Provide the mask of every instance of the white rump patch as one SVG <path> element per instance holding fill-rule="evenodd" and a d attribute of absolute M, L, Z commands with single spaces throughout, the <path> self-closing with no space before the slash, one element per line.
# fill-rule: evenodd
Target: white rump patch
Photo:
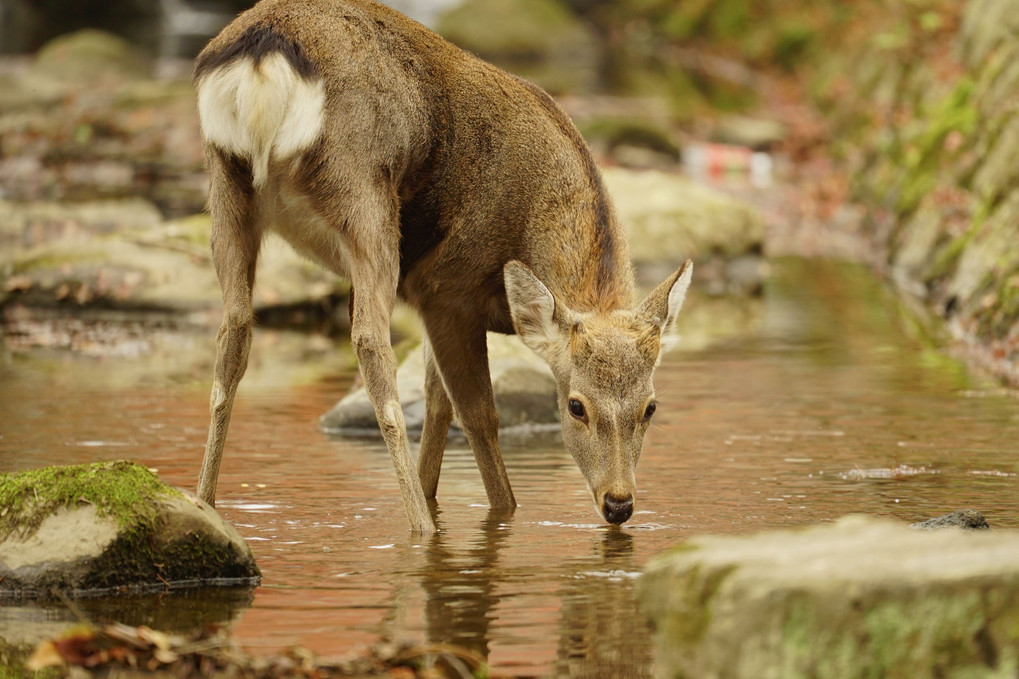
<path fill-rule="evenodd" d="M 204 138 L 226 151 L 244 157 L 251 162 L 255 187 L 262 187 L 267 182 L 269 159 L 284 159 L 310 149 L 321 133 L 323 122 L 325 97 L 324 84 L 321 79 L 307 80 L 297 73 L 282 54 L 274 53 L 265 57 L 257 64 L 249 57 L 242 58 L 214 70 L 202 77 L 198 85 L 198 111 Z"/>

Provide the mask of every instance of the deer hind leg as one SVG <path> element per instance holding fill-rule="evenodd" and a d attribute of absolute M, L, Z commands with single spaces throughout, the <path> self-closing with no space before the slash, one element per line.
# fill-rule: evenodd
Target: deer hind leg
<path fill-rule="evenodd" d="M 223 317 L 218 334 L 213 385 L 210 398 L 210 425 L 198 486 L 198 496 L 211 505 L 215 504 L 216 489 L 222 455 L 237 387 L 247 367 L 253 322 L 252 297 L 256 263 L 261 241 L 261 231 L 256 219 L 250 172 L 248 168 L 213 151 L 208 157 L 211 180 L 209 205 L 212 217 L 212 257 L 222 291 Z"/>
<path fill-rule="evenodd" d="M 352 260 L 349 264 L 351 283 L 354 290 L 351 341 L 358 360 L 364 383 L 393 463 L 412 530 L 419 533 L 435 533 L 435 527 L 411 456 L 404 418 L 396 385 L 396 359 L 390 340 L 389 322 L 395 300 L 399 275 L 397 210 L 395 200 L 373 205 L 366 200 L 358 211 L 360 224 L 349 224 Z"/>
<path fill-rule="evenodd" d="M 425 339 L 423 346 L 425 357 L 425 417 L 422 431 L 418 463 L 418 472 L 425 497 L 430 500 L 435 499 L 441 468 L 441 464 L 449 428 L 453 414 L 452 405 L 442 381 L 429 340 Z"/>
<path fill-rule="evenodd" d="M 436 363 L 459 422 L 465 433 L 479 468 L 491 508 L 503 512 L 512 512 L 516 504 L 498 444 L 498 415 L 496 411 L 488 363 L 486 334 L 484 328 L 468 320 L 451 317 L 442 312 L 432 312 L 424 318 Z"/>

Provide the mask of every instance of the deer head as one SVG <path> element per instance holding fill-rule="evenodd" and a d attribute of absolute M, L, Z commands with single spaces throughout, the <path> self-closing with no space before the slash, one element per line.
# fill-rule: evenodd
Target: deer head
<path fill-rule="evenodd" d="M 555 297 L 530 269 L 519 262 L 509 262 L 504 269 L 504 281 L 515 330 L 525 344 L 546 360 L 555 378 L 564 443 L 584 475 L 598 512 L 609 523 L 620 524 L 631 518 L 634 506 L 635 472 L 645 434 L 656 409 L 652 374 L 660 361 L 663 341 L 671 332 L 691 280 L 692 263 L 688 260 L 671 276 L 652 291 L 636 309 L 577 312 Z"/>

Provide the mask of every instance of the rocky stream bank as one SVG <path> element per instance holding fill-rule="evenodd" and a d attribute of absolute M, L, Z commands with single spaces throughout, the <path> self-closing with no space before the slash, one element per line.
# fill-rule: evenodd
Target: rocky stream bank
<path fill-rule="evenodd" d="M 813 90 L 832 129 L 833 151 L 845 161 L 851 198 L 866 208 L 864 230 L 880 265 L 905 293 L 921 300 L 942 319 L 970 360 L 1012 385 L 1019 384 L 1019 251 L 1014 245 L 1019 234 L 1019 98 L 1019 3 L 1014 0 L 971 0 L 967 2 L 892 3 L 880 13 L 881 23 L 872 22 L 846 39 L 817 74 Z"/>

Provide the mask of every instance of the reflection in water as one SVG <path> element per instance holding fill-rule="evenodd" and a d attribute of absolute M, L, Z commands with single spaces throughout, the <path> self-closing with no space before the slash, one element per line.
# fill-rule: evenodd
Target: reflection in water
<path fill-rule="evenodd" d="M 659 407 L 639 466 L 636 514 L 621 528 L 606 527 L 596 516 L 581 474 L 559 441 L 505 438 L 503 452 L 520 507 L 510 521 L 488 516 L 483 486 L 467 444 L 453 439 L 446 454 L 438 495 L 442 533 L 424 541 L 410 536 L 388 454 L 380 441 L 328 440 L 315 429 L 316 420 L 350 384 L 354 374 L 348 358 L 324 339 L 257 331 L 248 375 L 242 383 L 220 481 L 219 511 L 251 542 L 264 580 L 232 629 L 242 644 L 261 652 L 299 644 L 323 654 L 342 654 L 383 639 L 461 644 L 488 656 L 497 672 L 537 676 L 640 677 L 650 674 L 649 634 L 632 598 L 636 575 L 651 556 L 695 533 L 731 533 L 821 522 L 855 511 L 913 522 L 967 506 L 983 511 L 992 527 L 1019 526 L 1019 464 L 1015 460 L 1019 398 L 973 377 L 925 343 L 922 328 L 902 314 L 865 270 L 844 265 L 790 260 L 776 263 L 763 300 L 718 302 L 693 295 L 678 323 L 685 342 L 663 361 L 656 380 Z M 137 458 L 172 484 L 193 487 L 204 447 L 214 331 L 198 336 L 166 336 L 151 344 L 168 348 L 139 358 L 91 357 L 0 348 L 0 471 L 119 458 Z M 155 627 L 199 624 L 215 614 L 172 597 L 153 603 Z M 0 608 L 0 638 L 20 625 Z M 112 609 L 98 617 L 129 615 Z"/>
<path fill-rule="evenodd" d="M 590 562 L 568 575 L 560 595 L 562 600 L 558 652 L 555 674 L 562 677 L 584 677 L 590 679 L 615 679 L 621 677 L 640 677 L 648 675 L 650 667 L 650 637 L 642 621 L 619 612 L 633 610 L 634 584 L 639 571 L 634 561 L 633 536 L 614 526 L 605 530 Z"/>
<path fill-rule="evenodd" d="M 218 587 L 179 591 L 158 595 L 130 595 L 113 598 L 87 598 L 76 600 L 74 612 L 59 602 L 6 601 L 0 608 L 0 647 L 31 647 L 44 640 L 59 634 L 70 625 L 80 622 L 79 616 L 96 623 L 115 621 L 134 626 L 144 625 L 154 629 L 170 632 L 187 632 L 194 628 L 195 623 L 224 625 L 234 622 L 239 614 L 251 605 L 254 593 L 252 587 Z"/>
<path fill-rule="evenodd" d="M 512 528 L 502 515 L 490 512 L 474 532 L 472 543 L 464 550 L 458 550 L 452 545 L 448 532 L 442 530 L 430 539 L 426 549 L 426 561 L 423 569 L 417 574 L 425 595 L 425 637 L 429 643 L 454 643 L 476 652 L 483 657 L 489 657 L 489 628 L 496 614 L 495 609 L 498 598 L 496 588 L 499 577 L 498 556 Z"/>
<path fill-rule="evenodd" d="M 613 679 L 646 676 L 649 672 L 650 638 L 642 621 L 633 619 L 634 584 L 639 571 L 634 559 L 633 537 L 623 529 L 611 525 L 586 534 L 593 540 L 587 554 L 575 556 L 567 568 L 550 568 L 538 555 L 530 565 L 537 577 L 556 576 L 561 609 L 558 614 L 556 676 L 564 676 Z M 510 573 L 499 564 L 500 551 L 511 541 L 512 523 L 500 515 L 488 513 L 466 543 L 459 546 L 440 521 L 440 532 L 428 540 L 423 566 L 411 575 L 420 581 L 424 596 L 424 640 L 433 644 L 456 644 L 486 657 L 490 657 L 490 629 L 498 618 L 501 585 Z M 409 597 L 397 597 L 394 601 L 398 609 Z M 406 617 L 395 612 L 393 619 Z"/>

